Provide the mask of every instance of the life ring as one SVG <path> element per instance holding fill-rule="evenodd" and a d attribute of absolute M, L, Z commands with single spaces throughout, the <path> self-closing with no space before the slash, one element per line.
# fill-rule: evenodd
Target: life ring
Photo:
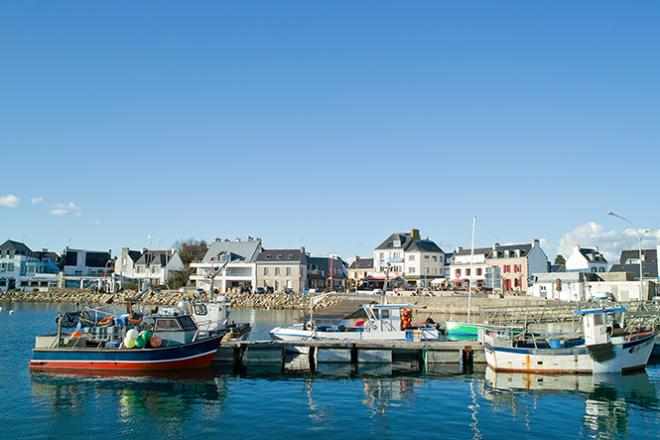
<path fill-rule="evenodd" d="M 97 323 L 97 326 L 104 326 L 110 323 L 113 319 L 114 318 L 110 315 L 108 315 L 103 318 Z"/>

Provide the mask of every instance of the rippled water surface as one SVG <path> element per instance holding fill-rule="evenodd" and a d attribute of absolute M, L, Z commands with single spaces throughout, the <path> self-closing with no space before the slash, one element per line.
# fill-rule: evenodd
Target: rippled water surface
<path fill-rule="evenodd" d="M 646 373 L 628 376 L 536 376 L 493 373 L 489 371 L 463 375 L 449 367 L 423 374 L 398 372 L 385 376 L 390 370 L 372 366 L 355 371 L 348 366 L 322 366 L 315 375 L 303 373 L 281 373 L 267 369 L 240 372 L 218 369 L 200 373 L 162 377 L 94 377 L 30 375 L 27 366 L 35 335 L 53 332 L 56 311 L 67 306 L 41 305 L 14 305 L 17 314 L 8 315 L 9 305 L 4 304 L 0 317 L 0 419 L 2 438 L 112 438 L 261 438 L 265 439 L 324 438 L 348 439 L 365 438 L 480 438 L 489 439 L 548 438 L 621 438 L 654 439 L 660 436 L 660 368 L 651 365 Z M 235 311 L 233 319 L 253 322 L 255 337 L 265 338 L 270 327 L 299 319 L 298 312 L 266 311 Z"/>

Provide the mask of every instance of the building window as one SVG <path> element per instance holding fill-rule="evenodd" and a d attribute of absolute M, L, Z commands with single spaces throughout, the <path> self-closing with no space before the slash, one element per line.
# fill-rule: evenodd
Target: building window
<path fill-rule="evenodd" d="M 270 275 L 269 274 L 269 269 L 268 267 L 264 267 L 263 271 L 263 275 L 266 276 Z"/>
<path fill-rule="evenodd" d="M 429 255 L 425 255 L 424 258 L 425 260 L 429 260 L 430 258 L 430 256 Z"/>
<path fill-rule="evenodd" d="M 433 256 L 431 257 L 433 262 L 437 262 L 437 256 Z"/>
<path fill-rule="evenodd" d="M 461 276 L 461 269 L 456 269 L 455 272 L 455 276 L 456 278 L 460 278 Z"/>
<path fill-rule="evenodd" d="M 409 255 L 408 260 L 411 261 L 415 261 L 415 256 L 413 255 Z"/>
<path fill-rule="evenodd" d="M 279 276 L 280 274 L 280 269 L 281 268 L 277 267 L 275 269 L 275 276 Z"/>
<path fill-rule="evenodd" d="M 286 276 L 290 276 L 291 274 L 291 269 L 292 268 L 288 267 L 286 269 Z"/>
<path fill-rule="evenodd" d="M 478 276 L 482 276 L 482 272 L 483 273 L 481 268 L 477 268 L 476 271 L 476 275 Z"/>
<path fill-rule="evenodd" d="M 409 270 L 410 274 L 415 274 L 415 268 L 413 267 L 412 266 Z"/>
<path fill-rule="evenodd" d="M 471 274 L 471 270 L 472 269 L 468 268 L 464 271 L 466 272 L 466 276 L 470 276 Z"/>

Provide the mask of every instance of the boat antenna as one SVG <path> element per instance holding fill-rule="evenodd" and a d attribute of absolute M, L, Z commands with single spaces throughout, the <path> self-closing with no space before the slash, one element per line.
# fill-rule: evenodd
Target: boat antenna
<path fill-rule="evenodd" d="M 471 306 L 472 284 L 473 272 L 474 252 L 476 229 L 477 217 L 474 215 L 472 226 L 471 246 L 470 259 L 469 269 L 468 284 L 468 293 L 467 316 L 467 323 L 471 322 Z"/>

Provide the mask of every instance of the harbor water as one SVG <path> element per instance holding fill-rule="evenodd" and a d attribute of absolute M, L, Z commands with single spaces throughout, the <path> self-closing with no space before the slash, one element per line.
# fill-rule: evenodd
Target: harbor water
<path fill-rule="evenodd" d="M 260 438 L 267 439 L 364 438 L 537 439 L 541 438 L 594 439 L 658 438 L 660 430 L 660 367 L 651 365 L 643 373 L 631 375 L 577 376 L 547 376 L 494 373 L 488 370 L 462 374 L 455 365 L 421 373 L 385 370 L 376 365 L 354 371 L 350 365 L 322 366 L 313 374 L 301 371 L 284 373 L 265 367 L 238 371 L 230 367 L 177 375 L 102 377 L 63 375 L 30 374 L 27 367 L 36 335 L 54 332 L 56 312 L 72 308 L 66 305 L 28 304 L 0 304 L 3 308 L 0 314 L 0 419 L 3 439 L 134 438 Z M 236 311 L 231 314 L 234 320 L 252 322 L 254 338 L 267 338 L 269 328 L 297 321 L 302 314 L 295 311 Z"/>

